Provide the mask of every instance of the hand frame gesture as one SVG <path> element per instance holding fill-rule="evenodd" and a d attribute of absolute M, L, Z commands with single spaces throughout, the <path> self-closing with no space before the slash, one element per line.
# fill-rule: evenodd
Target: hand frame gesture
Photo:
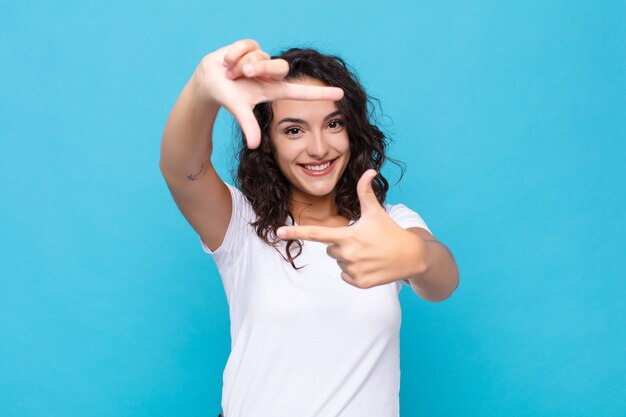
<path fill-rule="evenodd" d="M 261 138 L 260 128 L 254 115 L 253 108 L 257 103 L 286 99 L 311 101 L 316 100 L 340 100 L 343 96 L 343 89 L 336 87 L 330 87 L 303 85 L 282 81 L 289 71 L 289 64 L 283 59 L 273 59 L 261 49 L 256 40 L 244 39 L 219 49 L 203 58 L 194 75 L 197 91 L 201 98 L 217 103 L 228 110 L 240 124 L 249 148 L 253 149 L 259 146 Z"/>
<path fill-rule="evenodd" d="M 425 242 L 421 237 L 400 227 L 387 214 L 385 210 L 380 204 L 370 184 L 377 173 L 374 169 L 369 169 L 361 177 L 357 185 L 357 192 L 361 208 L 361 217 L 356 224 L 346 227 L 300 226 L 285 226 L 278 229 L 276 234 L 282 239 L 301 239 L 326 243 L 328 255 L 335 259 L 342 270 L 341 278 L 348 283 L 359 288 L 368 288 L 400 280 L 424 271 L 425 267 Z"/>

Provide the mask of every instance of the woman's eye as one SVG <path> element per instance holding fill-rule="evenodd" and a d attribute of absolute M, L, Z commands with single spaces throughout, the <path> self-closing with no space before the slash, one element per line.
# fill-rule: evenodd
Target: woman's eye
<path fill-rule="evenodd" d="M 287 136 L 291 136 L 296 135 L 301 133 L 301 129 L 298 127 L 289 127 L 291 128 L 287 128 L 284 132 Z M 332 120 L 328 125 L 331 129 L 336 129 L 344 125 L 344 121 L 337 119 L 336 120 Z"/>
<path fill-rule="evenodd" d="M 338 120 L 332 120 L 329 124 L 329 125 L 331 128 L 335 128 L 343 125 L 343 122 L 344 121 L 336 119 Z M 331 126 L 334 125 L 336 126 Z"/>

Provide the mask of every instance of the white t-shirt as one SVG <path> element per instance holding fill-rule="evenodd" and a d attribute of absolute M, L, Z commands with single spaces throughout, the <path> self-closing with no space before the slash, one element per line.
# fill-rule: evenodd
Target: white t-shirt
<path fill-rule="evenodd" d="M 403 285 L 403 280 L 366 289 L 354 287 L 341 279 L 339 266 L 326 252 L 326 244 L 304 240 L 302 254 L 295 259 L 296 266 L 308 265 L 297 271 L 272 247 L 259 238 L 249 223 L 257 217 L 248 201 L 239 189 L 227 184 L 233 200 L 231 219 L 221 246 L 212 252 L 200 238 L 204 251 L 212 255 L 221 276 L 230 311 L 231 352 L 223 373 L 222 411 L 225 417 L 398 417 L 400 380 L 399 339 L 401 312 L 398 294 Z M 393 205 L 385 204 L 386 213 L 403 228 L 416 227 L 428 228 L 420 216 L 402 204 Z M 285 255 L 285 241 L 279 248 Z"/>

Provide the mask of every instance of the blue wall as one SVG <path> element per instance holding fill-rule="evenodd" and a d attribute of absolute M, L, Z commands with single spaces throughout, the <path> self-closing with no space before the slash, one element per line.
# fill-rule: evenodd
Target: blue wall
<path fill-rule="evenodd" d="M 15 2 L 3 5 L 0 15 L 0 188 L 0 416 L 215 416 L 219 410 L 222 372 L 230 347 L 227 303 L 215 267 L 172 200 L 158 168 L 161 134 L 171 107 L 202 56 L 240 38 L 254 38 L 271 54 L 287 46 L 310 45 L 342 56 L 355 68 L 370 93 L 381 101 L 383 127 L 395 140 L 390 153 L 408 164 L 407 174 L 387 201 L 402 202 L 420 213 L 438 239 L 453 251 L 462 275 L 458 291 L 443 303 L 427 303 L 406 288 L 400 295 L 403 310 L 401 416 L 626 416 L 626 214 L 626 4 L 622 1 L 576 1 L 350 2 L 318 1 L 308 4 L 271 0 L 266 1 L 100 2 Z M 228 178 L 232 162 L 232 117 L 221 111 L 215 135 L 215 161 L 222 178 Z M 399 172 L 392 165 L 385 171 L 394 182 Z"/>

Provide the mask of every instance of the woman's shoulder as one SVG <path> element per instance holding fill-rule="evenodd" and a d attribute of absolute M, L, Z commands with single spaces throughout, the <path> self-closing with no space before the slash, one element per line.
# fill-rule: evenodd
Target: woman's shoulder
<path fill-rule="evenodd" d="M 232 202 L 233 214 L 235 214 L 244 220 L 248 222 L 254 220 L 256 216 L 252 206 L 250 202 L 243 192 L 235 185 L 230 184 L 225 182 L 231 194 Z"/>
<path fill-rule="evenodd" d="M 400 214 L 404 212 L 413 211 L 411 212 L 417 213 L 406 205 L 402 203 L 400 203 L 392 204 L 387 202 L 383 205 L 388 215 L 396 214 Z"/>
<path fill-rule="evenodd" d="M 400 203 L 395 204 L 385 203 L 384 207 L 388 216 L 400 226 L 404 228 L 416 227 L 420 227 L 430 231 L 421 215 L 416 211 L 408 207 L 404 204 Z"/>
<path fill-rule="evenodd" d="M 217 249 L 212 250 L 202 241 L 204 251 L 214 256 L 218 263 L 230 262 L 233 256 L 239 253 L 238 249 L 244 246 L 250 239 L 252 235 L 250 225 L 255 219 L 254 211 L 250 203 L 241 190 L 237 187 L 226 182 L 224 182 L 231 194 L 232 206 L 230 219 L 221 244 Z"/>

